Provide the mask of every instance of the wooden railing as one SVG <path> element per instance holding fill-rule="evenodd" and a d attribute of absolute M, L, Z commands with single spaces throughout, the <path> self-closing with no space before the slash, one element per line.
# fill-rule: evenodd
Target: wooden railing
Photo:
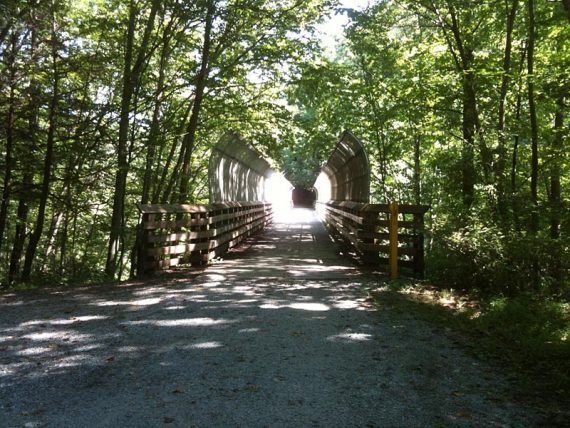
<path fill-rule="evenodd" d="M 390 275 L 394 278 L 398 276 L 398 267 L 410 268 L 416 276 L 423 277 L 424 269 L 424 215 L 430 207 L 425 205 L 387 204 L 369 204 L 344 201 L 346 202 L 330 202 L 323 204 L 325 209 L 325 220 L 330 229 L 350 245 L 367 265 L 385 264 L 389 266 Z"/>
<path fill-rule="evenodd" d="M 260 202 L 228 202 L 206 205 L 143 205 L 139 207 L 142 217 L 142 233 L 139 272 L 147 273 L 189 263 L 193 265 L 205 264 L 237 244 L 251 234 L 264 228 L 272 219 L 271 204 Z"/>

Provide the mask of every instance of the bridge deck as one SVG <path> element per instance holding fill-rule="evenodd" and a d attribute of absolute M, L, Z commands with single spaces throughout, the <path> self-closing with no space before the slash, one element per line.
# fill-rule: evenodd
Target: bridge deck
<path fill-rule="evenodd" d="M 222 273 L 226 276 L 237 279 L 266 279 L 299 280 L 322 279 L 344 279 L 361 273 L 349 260 L 339 256 L 337 247 L 332 241 L 323 225 L 313 210 L 301 208 L 295 208 L 275 213 L 275 223 L 263 234 L 255 239 L 255 245 L 248 247 L 242 247 L 242 251 L 233 252 L 226 256 L 222 262 L 208 269 L 208 274 Z"/>
<path fill-rule="evenodd" d="M 155 427 L 167 423 L 171 426 L 318 426 L 327 427 L 514 426 L 533 425 L 531 411 L 509 401 L 504 394 L 510 385 L 498 372 L 468 357 L 455 343 L 432 326 L 389 308 L 375 309 L 366 299 L 365 289 L 375 285 L 376 278 L 361 273 L 336 255 L 336 249 L 310 211 L 296 210 L 264 233 L 255 246 L 235 252 L 191 281 L 165 284 L 6 295 L 0 299 L 0 330 L 2 357 L 0 364 L 0 426 Z"/>

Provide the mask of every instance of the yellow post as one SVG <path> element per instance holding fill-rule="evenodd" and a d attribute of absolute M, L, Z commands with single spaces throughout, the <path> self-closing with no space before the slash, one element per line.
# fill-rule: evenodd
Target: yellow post
<path fill-rule="evenodd" d="M 396 202 L 392 202 L 389 207 L 390 212 L 389 231 L 389 270 L 391 279 L 398 279 L 398 205 Z"/>

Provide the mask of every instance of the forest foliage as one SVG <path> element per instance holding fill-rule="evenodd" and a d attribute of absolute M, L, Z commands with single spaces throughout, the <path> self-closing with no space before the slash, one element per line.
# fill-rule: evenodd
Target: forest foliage
<path fill-rule="evenodd" d="M 4 285 L 35 281 L 47 284 L 95 282 L 108 279 L 126 278 L 133 273 L 138 220 L 137 203 L 208 202 L 207 163 L 210 149 L 229 128 L 237 131 L 266 155 L 275 159 L 285 144 L 279 133 L 288 129 L 290 117 L 282 94 L 289 64 L 316 47 L 309 36 L 313 26 L 331 5 L 329 0 L 298 1 L 232 0 L 225 1 L 141 0 L 18 0 L 0 4 L 0 103 L 2 158 L 2 205 L 0 211 L 0 271 Z"/>
<path fill-rule="evenodd" d="M 570 256 L 568 191 L 570 166 L 568 157 L 570 69 L 570 1 L 519 0 L 377 0 L 364 10 L 336 9 L 350 17 L 344 42 L 333 56 L 323 53 L 313 27 L 337 6 L 335 0 L 197 0 L 7 0 L 0 5 L 0 161 L 2 197 L 0 208 L 0 278 L 4 286 L 32 282 L 49 285 L 97 282 L 134 276 L 139 203 L 207 202 L 207 162 L 210 149 L 228 129 L 235 129 L 297 184 L 308 185 L 345 128 L 365 142 L 372 168 L 373 202 L 397 201 L 430 204 L 426 245 L 428 277 L 446 286 L 508 296 L 527 293 L 568 298 Z"/>

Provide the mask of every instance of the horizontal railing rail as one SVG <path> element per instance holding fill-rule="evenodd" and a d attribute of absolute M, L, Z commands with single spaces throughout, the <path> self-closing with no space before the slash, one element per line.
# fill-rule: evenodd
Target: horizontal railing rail
<path fill-rule="evenodd" d="M 139 262 L 139 271 L 145 273 L 166 269 L 184 264 L 201 265 L 224 253 L 250 235 L 263 229 L 272 221 L 272 204 L 261 202 L 226 202 L 205 205 L 199 204 L 142 205 L 138 207 L 142 216 L 141 229 L 141 256 Z"/>
<path fill-rule="evenodd" d="M 366 265 L 388 265 L 391 277 L 397 277 L 399 266 L 411 269 L 417 277 L 423 277 L 424 271 L 424 215 L 429 209 L 428 205 L 390 204 L 372 204 L 344 201 L 331 201 L 323 204 L 326 224 L 340 237 L 352 247 Z"/>

